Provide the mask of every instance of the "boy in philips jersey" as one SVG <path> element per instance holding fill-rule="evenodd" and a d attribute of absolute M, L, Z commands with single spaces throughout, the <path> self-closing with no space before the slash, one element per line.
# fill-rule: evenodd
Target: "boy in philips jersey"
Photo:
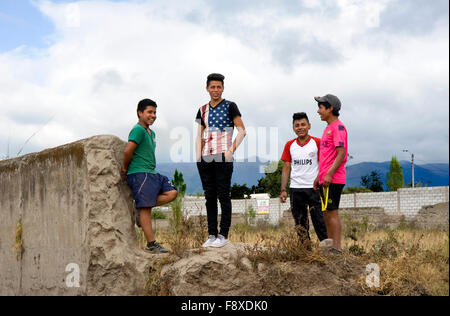
<path fill-rule="evenodd" d="M 308 249 L 310 246 L 309 223 L 308 214 L 308 206 L 310 212 L 313 225 L 319 240 L 322 241 L 327 239 L 327 232 L 321 208 L 320 196 L 318 191 L 314 189 L 314 182 L 318 175 L 319 167 L 318 156 L 319 158 L 320 139 L 310 136 L 309 131 L 311 127 L 309 120 L 306 113 L 302 112 L 293 114 L 293 131 L 298 137 L 287 142 L 281 158 L 285 162 L 282 171 L 280 201 L 285 204 L 287 197 L 286 187 L 290 178 L 290 198 L 292 214 L 294 218 L 300 240 Z"/>

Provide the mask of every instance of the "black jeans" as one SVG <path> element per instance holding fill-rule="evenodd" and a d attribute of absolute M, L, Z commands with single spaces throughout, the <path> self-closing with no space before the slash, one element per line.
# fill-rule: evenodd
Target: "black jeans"
<path fill-rule="evenodd" d="M 292 214 L 294 218 L 296 226 L 298 226 L 298 234 L 301 241 L 303 242 L 310 239 L 309 231 L 308 206 L 311 215 L 311 219 L 316 233 L 320 241 L 328 238 L 326 227 L 321 206 L 319 192 L 311 188 L 300 189 L 290 188 L 290 198 Z"/>
<path fill-rule="evenodd" d="M 209 235 L 218 235 L 218 210 L 217 199 L 220 201 L 221 209 L 220 234 L 227 238 L 231 224 L 232 208 L 230 193 L 231 180 L 233 171 L 233 162 L 225 162 L 223 153 L 218 155 L 202 157 L 201 161 L 197 162 L 197 166 L 205 195 L 207 212 L 208 229 Z"/>

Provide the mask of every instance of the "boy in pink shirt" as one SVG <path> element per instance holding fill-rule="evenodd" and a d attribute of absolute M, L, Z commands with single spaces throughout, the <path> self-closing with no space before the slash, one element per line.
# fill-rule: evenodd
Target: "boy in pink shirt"
<path fill-rule="evenodd" d="M 342 252 L 341 245 L 341 223 L 338 214 L 339 205 L 341 194 L 346 182 L 346 172 L 345 165 L 347 161 L 348 147 L 346 126 L 339 120 L 339 112 L 341 108 L 341 102 L 336 96 L 329 94 L 322 97 L 315 97 L 319 107 L 318 112 L 322 121 L 326 121 L 328 125 L 325 129 L 320 142 L 319 169 L 319 174 L 314 183 L 314 188 L 318 188 L 322 199 L 322 206 L 324 210 L 324 217 L 328 235 L 333 241 L 333 247 L 330 252 L 338 254 Z"/>

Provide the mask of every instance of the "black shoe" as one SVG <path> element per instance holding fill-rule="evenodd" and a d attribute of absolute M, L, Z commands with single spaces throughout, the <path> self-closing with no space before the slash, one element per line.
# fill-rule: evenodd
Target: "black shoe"
<path fill-rule="evenodd" d="M 154 241 L 150 243 L 147 243 L 147 245 L 145 248 L 145 250 L 150 252 L 153 253 L 166 253 L 170 252 L 158 243 L 159 242 Z"/>

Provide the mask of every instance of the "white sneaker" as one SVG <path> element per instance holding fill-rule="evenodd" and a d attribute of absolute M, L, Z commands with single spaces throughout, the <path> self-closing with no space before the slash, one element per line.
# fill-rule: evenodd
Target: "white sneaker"
<path fill-rule="evenodd" d="M 331 248 L 333 245 L 333 239 L 327 238 L 329 239 L 326 239 L 322 240 L 319 244 L 319 248 Z"/>
<path fill-rule="evenodd" d="M 220 234 L 218 234 L 217 238 L 215 240 L 211 245 L 211 247 L 215 247 L 217 248 L 222 247 L 229 243 L 230 241 Z"/>
<path fill-rule="evenodd" d="M 202 247 L 210 247 L 216 239 L 216 237 L 214 235 L 210 235 L 206 242 L 204 243 L 203 243 Z"/>

